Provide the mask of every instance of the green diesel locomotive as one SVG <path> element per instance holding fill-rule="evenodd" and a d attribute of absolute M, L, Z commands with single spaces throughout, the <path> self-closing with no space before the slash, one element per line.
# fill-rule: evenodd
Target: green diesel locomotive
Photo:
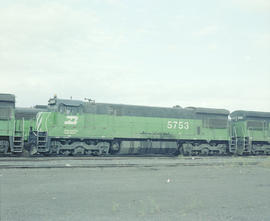
<path fill-rule="evenodd" d="M 249 154 L 257 155 L 258 154 L 270 154 L 270 112 L 241 111 L 235 111 L 231 113 L 231 120 L 232 132 L 231 139 L 232 147 L 238 155 Z"/>
<path fill-rule="evenodd" d="M 59 99 L 55 97 L 49 100 L 48 108 L 49 112 L 39 112 L 36 118 L 36 127 L 32 134 L 36 134 L 37 139 L 35 152 L 40 153 L 54 154 L 75 155 L 89 154 L 91 155 L 116 154 L 145 154 L 149 153 L 168 154 L 201 155 L 216 154 L 223 155 L 229 151 L 229 128 L 228 119 L 229 111 L 222 109 L 196 108 L 192 107 L 182 108 L 178 106 L 171 108 L 154 107 L 86 102 L 71 100 Z"/>
<path fill-rule="evenodd" d="M 15 96 L 10 94 L 0 94 L 0 155 L 28 153 L 32 155 L 140 155 L 148 154 L 185 155 L 229 155 L 270 154 L 270 113 L 266 112 L 242 111 L 235 111 L 230 114 L 229 110 L 221 109 L 189 107 L 185 108 L 178 106 L 171 108 L 101 103 L 97 103 L 91 100 L 84 102 L 79 100 L 51 98 L 47 105 L 30 108 L 15 108 Z"/>

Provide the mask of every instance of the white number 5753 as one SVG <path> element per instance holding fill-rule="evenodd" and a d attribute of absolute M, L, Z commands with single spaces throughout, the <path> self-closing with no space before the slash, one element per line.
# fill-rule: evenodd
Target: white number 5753
<path fill-rule="evenodd" d="M 185 121 L 184 122 L 182 121 L 168 121 L 167 128 L 170 129 L 184 129 L 188 130 L 189 128 L 189 122 Z"/>

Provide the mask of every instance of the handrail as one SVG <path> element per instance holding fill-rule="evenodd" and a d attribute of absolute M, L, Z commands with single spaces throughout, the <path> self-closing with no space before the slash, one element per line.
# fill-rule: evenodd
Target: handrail
<path fill-rule="evenodd" d="M 237 135 L 236 128 L 234 127 L 233 126 L 235 138 L 235 150 L 236 152 L 238 148 Z"/>
<path fill-rule="evenodd" d="M 24 118 L 23 116 L 22 123 L 22 146 L 24 146 Z"/>

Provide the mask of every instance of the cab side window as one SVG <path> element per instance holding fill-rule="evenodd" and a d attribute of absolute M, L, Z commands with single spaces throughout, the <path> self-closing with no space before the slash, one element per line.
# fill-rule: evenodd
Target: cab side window
<path fill-rule="evenodd" d="M 81 113 L 82 111 L 82 107 L 80 106 L 69 106 L 61 104 L 60 106 L 59 104 L 59 112 L 60 112 L 67 115 L 76 115 Z"/>

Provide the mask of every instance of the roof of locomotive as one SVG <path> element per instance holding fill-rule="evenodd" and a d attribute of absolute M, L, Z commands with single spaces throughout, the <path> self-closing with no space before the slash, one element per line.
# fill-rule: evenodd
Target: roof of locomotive
<path fill-rule="evenodd" d="M 177 108 L 155 107 L 148 106 L 130 105 L 120 104 L 100 103 L 96 103 L 94 104 L 86 105 L 84 109 L 85 112 L 94 112 L 97 114 L 109 114 L 119 116 L 128 116 L 155 117 L 159 117 L 164 118 L 166 117 L 179 118 L 180 115 L 184 118 L 194 118 L 194 114 L 190 111 L 182 108 Z"/>
<path fill-rule="evenodd" d="M 1 101 L 4 102 L 10 102 L 15 103 L 15 95 L 12 94 L 0 93 L 0 103 Z"/>
<path fill-rule="evenodd" d="M 236 110 L 238 111 L 233 111 L 230 115 L 231 117 L 235 117 L 239 116 L 247 118 L 270 118 L 270 112 L 264 112 L 250 111 Z"/>
<path fill-rule="evenodd" d="M 25 118 L 23 119 L 27 120 L 35 118 L 38 112 L 42 112 L 46 111 L 45 109 L 31 108 L 20 107 L 16 107 L 15 110 L 15 117 L 16 119 L 20 119 Z"/>
<path fill-rule="evenodd" d="M 106 114 L 120 116 L 134 116 L 149 117 L 172 118 L 199 118 L 203 115 L 228 116 L 230 111 L 223 109 L 207 108 L 193 107 L 183 108 L 178 105 L 171 107 L 157 107 L 149 106 L 133 105 L 123 104 L 101 103 L 96 103 L 90 100 L 89 102 L 84 102 L 79 100 L 65 99 L 59 99 L 55 97 L 49 100 L 49 106 L 54 106 L 54 105 L 58 106 L 62 105 L 76 107 L 83 106 L 83 112 L 87 113 L 100 114 Z"/>
<path fill-rule="evenodd" d="M 196 114 L 210 114 L 223 115 L 227 115 L 227 117 L 230 113 L 229 110 L 223 109 L 210 108 L 194 107 L 186 107 L 186 109 L 190 109 L 194 110 Z"/>
<path fill-rule="evenodd" d="M 119 116 L 132 116 L 155 117 L 160 117 L 164 118 L 168 117 L 173 118 L 196 118 L 200 115 L 219 115 L 228 116 L 230 111 L 222 109 L 204 108 L 182 108 L 178 106 L 170 108 L 168 107 L 156 107 L 148 106 L 130 105 L 120 104 L 98 103 L 86 103 L 84 106 L 84 111 L 87 112 L 99 114 L 113 114 Z"/>

